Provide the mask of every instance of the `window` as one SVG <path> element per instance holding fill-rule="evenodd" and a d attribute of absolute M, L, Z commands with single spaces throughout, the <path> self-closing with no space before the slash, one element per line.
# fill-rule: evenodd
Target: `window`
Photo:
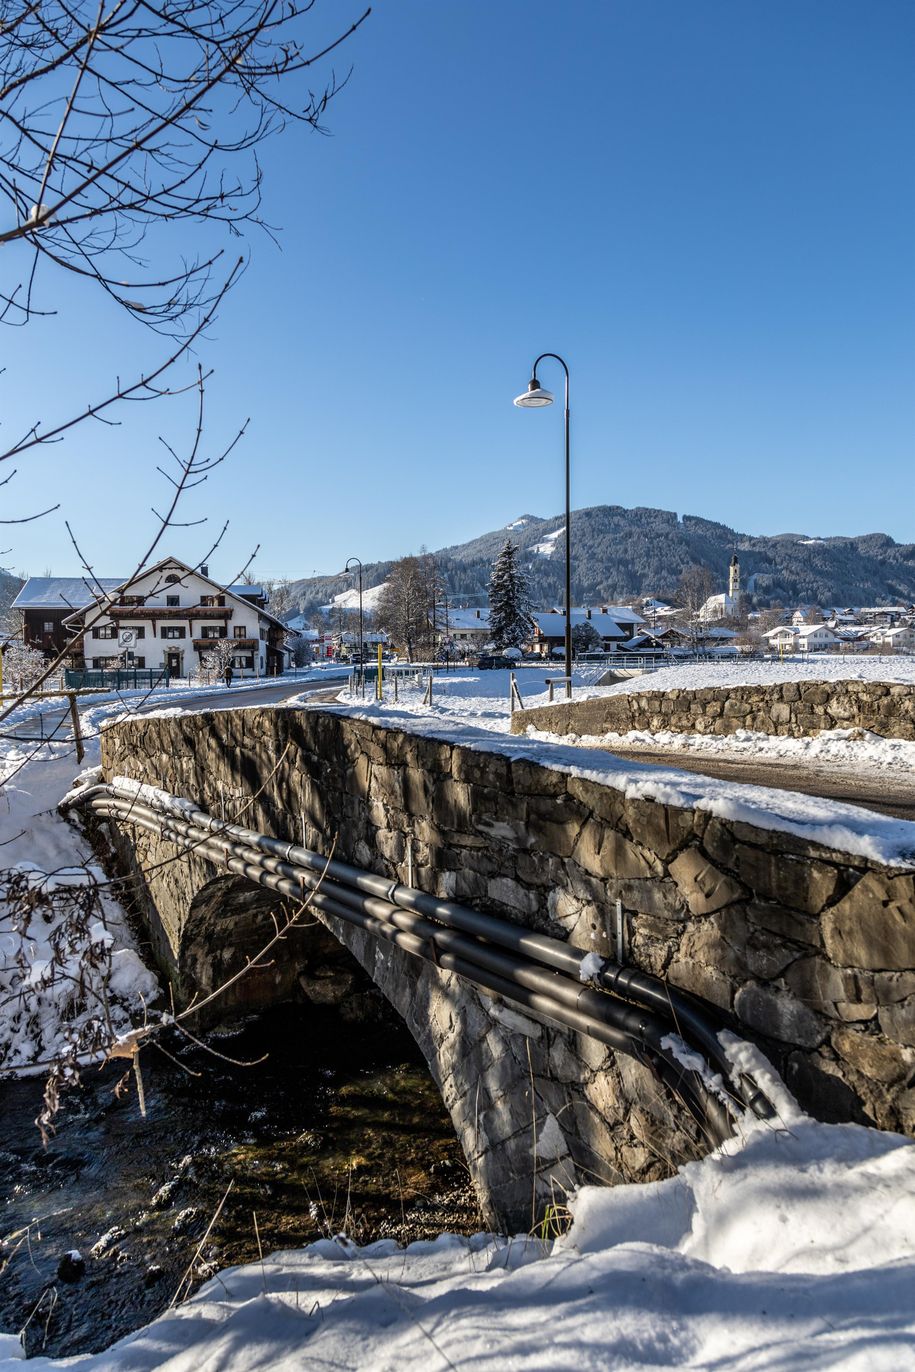
<path fill-rule="evenodd" d="M 184 639 L 186 636 L 186 630 L 184 626 L 166 626 L 161 629 L 161 639 Z"/>
<path fill-rule="evenodd" d="M 115 625 L 94 626 L 92 630 L 92 637 L 94 640 L 105 639 L 114 639 L 116 635 Z"/>
<path fill-rule="evenodd" d="M 54 621 L 44 621 L 43 633 L 54 633 Z"/>
<path fill-rule="evenodd" d="M 130 594 L 132 595 L 122 595 L 120 598 L 120 603 L 126 606 L 141 606 L 145 604 L 145 596 Z"/>
<path fill-rule="evenodd" d="M 223 607 L 225 604 L 225 597 L 222 595 L 214 595 L 202 595 L 199 602 L 201 606 L 210 607 Z"/>
<path fill-rule="evenodd" d="M 166 595 L 166 603 L 167 607 L 178 607 L 180 604 L 180 599 L 179 595 Z"/>
<path fill-rule="evenodd" d="M 249 654 L 245 655 L 239 654 L 232 657 L 232 664 L 235 669 L 253 669 L 253 655 Z"/>
<path fill-rule="evenodd" d="M 170 585 L 179 583 L 181 579 L 179 575 L 171 572 L 170 574 L 166 575 L 164 579 L 165 584 Z"/>
<path fill-rule="evenodd" d="M 244 639 L 248 637 L 248 635 L 246 627 L 241 625 L 235 625 L 233 628 L 233 637 L 237 639 Z"/>
<path fill-rule="evenodd" d="M 266 630 L 262 625 L 260 628 L 260 637 L 261 641 L 266 640 L 267 635 Z"/>
<path fill-rule="evenodd" d="M 201 632 L 202 639 L 223 639 L 227 637 L 227 630 L 225 626 L 203 626 Z"/>
<path fill-rule="evenodd" d="M 135 656 L 133 660 L 133 664 L 135 668 L 145 669 L 145 656 Z"/>
<path fill-rule="evenodd" d="M 145 626 L 137 626 L 133 628 L 133 631 L 137 640 L 145 638 Z"/>

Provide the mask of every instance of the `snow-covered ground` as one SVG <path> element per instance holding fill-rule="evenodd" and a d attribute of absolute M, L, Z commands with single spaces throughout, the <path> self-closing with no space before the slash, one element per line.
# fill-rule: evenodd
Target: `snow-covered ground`
<path fill-rule="evenodd" d="M 602 689 L 601 693 L 616 694 L 634 691 L 683 689 L 692 690 L 708 687 L 772 684 L 793 681 L 867 681 L 915 685 L 915 656 L 892 655 L 854 658 L 832 654 L 816 653 L 801 657 L 787 658 L 783 660 L 727 659 L 696 663 L 685 663 L 665 668 Z"/>
<path fill-rule="evenodd" d="M 705 810 L 718 816 L 796 835 L 832 848 L 898 866 L 915 867 L 915 824 L 844 803 L 773 788 L 722 780 L 670 768 L 640 763 L 633 755 L 616 756 L 602 748 L 604 739 L 575 740 L 569 737 L 529 732 L 527 736 L 510 735 L 509 671 L 464 670 L 433 675 L 432 705 L 425 703 L 423 685 L 400 686 L 397 703 L 388 683 L 384 702 L 362 701 L 343 690 L 338 697 L 341 707 L 374 722 L 532 761 L 622 790 L 627 797 L 651 799 L 667 805 Z M 542 667 L 517 670 L 516 678 L 527 708 L 548 703 Z M 592 684 L 604 669 L 588 667 L 577 670 L 572 681 L 576 700 L 607 690 Z M 866 735 L 861 739 L 846 738 L 843 744 L 861 760 L 870 744 Z M 789 741 L 772 739 L 773 748 Z M 755 744 L 757 757 L 763 749 Z"/>
<path fill-rule="evenodd" d="M 732 758 L 826 764 L 844 771 L 858 771 L 862 769 L 911 778 L 915 773 L 915 742 L 885 738 L 861 729 L 840 729 L 822 732 L 814 737 L 792 738 L 740 729 L 729 735 L 690 734 L 667 731 L 634 731 L 624 734 L 610 732 L 597 736 L 562 736 L 562 741 L 576 741 L 584 746 L 608 748 L 641 748 L 693 752 Z M 536 738 L 560 737 L 537 733 Z"/>
<path fill-rule="evenodd" d="M 748 1055 L 779 1110 L 778 1123 L 745 1122 L 736 1139 L 662 1183 L 581 1189 L 570 1201 L 571 1229 L 553 1242 L 535 1237 L 442 1237 L 401 1250 L 390 1240 L 360 1248 L 342 1236 L 219 1274 L 185 1303 L 101 1354 L 63 1360 L 31 1359 L 35 1372 L 66 1367 L 85 1372 L 296 1372 L 303 1367 L 367 1372 L 433 1372 L 448 1368 L 477 1372 L 628 1372 L 676 1368 L 723 1372 L 902 1372 L 915 1366 L 915 1144 L 899 1136 L 850 1125 L 828 1127 L 804 1117 L 778 1080 L 759 1071 L 758 1054 L 730 1041 L 734 1062 Z M 17 1338 L 0 1336 L 0 1368 L 12 1372 L 22 1366 Z"/>

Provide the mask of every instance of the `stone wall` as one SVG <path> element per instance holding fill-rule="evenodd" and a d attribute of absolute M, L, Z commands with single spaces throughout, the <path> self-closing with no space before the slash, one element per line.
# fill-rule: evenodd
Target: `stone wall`
<path fill-rule="evenodd" d="M 260 831 L 300 841 L 324 853 L 335 835 L 337 856 L 444 897 L 453 898 L 607 954 L 616 898 L 625 906 L 632 961 L 717 1005 L 725 1021 L 768 1051 L 806 1107 L 826 1119 L 852 1119 L 915 1133 L 915 881 L 913 875 L 765 830 L 650 801 L 522 760 L 389 730 L 330 710 L 247 710 L 124 722 L 104 732 L 102 750 L 105 775 L 125 775 L 166 788 Z M 491 1223 L 528 1227 L 533 1213 L 578 1180 L 655 1179 L 704 1148 L 695 1128 L 641 1065 L 570 1033 L 546 1025 L 359 931 L 327 921 L 409 1025 L 442 1090 Z M 199 891 L 219 874 L 197 855 L 152 870 L 175 849 L 138 830 L 121 851 L 148 876 L 161 960 L 174 971 L 196 939 L 193 912 Z"/>
<path fill-rule="evenodd" d="M 697 734 L 730 734 L 742 729 L 798 738 L 837 728 L 860 728 L 888 737 L 915 740 L 915 686 L 854 681 L 797 682 L 661 691 L 643 690 L 515 712 L 511 732 L 522 733 L 529 727 L 558 734 L 599 735 L 613 733 L 673 731 Z"/>

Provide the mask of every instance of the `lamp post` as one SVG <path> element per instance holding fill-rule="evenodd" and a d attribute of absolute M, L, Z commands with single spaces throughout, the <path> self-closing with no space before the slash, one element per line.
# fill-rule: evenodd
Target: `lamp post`
<path fill-rule="evenodd" d="M 568 366 L 559 355 L 552 353 L 542 353 L 534 362 L 527 391 L 515 398 L 514 405 L 523 408 L 538 408 L 553 404 L 553 394 L 541 388 L 537 375 L 537 369 L 540 362 L 547 358 L 557 361 L 563 369 L 565 378 L 564 430 L 565 452 L 565 663 L 566 697 L 570 699 L 572 694 L 571 569 L 570 473 L 570 417 L 569 398 L 570 382 Z"/>
<path fill-rule="evenodd" d="M 359 625 L 359 671 L 360 695 L 364 695 L 364 641 L 363 618 L 363 565 L 360 559 L 356 557 L 351 557 L 346 562 L 344 571 L 348 573 L 351 563 L 356 563 L 358 567 Z"/>

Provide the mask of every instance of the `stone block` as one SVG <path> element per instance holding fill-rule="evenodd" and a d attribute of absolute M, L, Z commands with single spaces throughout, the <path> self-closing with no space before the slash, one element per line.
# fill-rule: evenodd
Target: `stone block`
<path fill-rule="evenodd" d="M 762 1035 L 796 1045 L 811 1048 L 819 1046 L 826 1038 L 827 1027 L 813 1011 L 790 994 L 769 986 L 752 984 L 740 988 L 735 998 L 734 1009 L 740 1021 Z"/>
<path fill-rule="evenodd" d="M 822 1013 L 829 1013 L 829 1003 L 850 1002 L 858 1000 L 858 989 L 855 975 L 848 970 L 837 968 L 824 958 L 815 956 L 798 959 L 786 972 L 785 981 L 797 998 Z"/>
<path fill-rule="evenodd" d="M 915 971 L 878 973 L 874 978 L 874 991 L 877 1001 L 883 1004 L 890 1004 L 904 1000 L 911 996 L 915 995 Z"/>
<path fill-rule="evenodd" d="M 526 915 L 535 914 L 541 905 L 541 897 L 535 892 L 529 890 L 513 879 L 506 877 L 495 877 L 488 880 L 486 893 L 489 900 Z"/>
<path fill-rule="evenodd" d="M 915 967 L 915 879 L 910 875 L 891 876 L 880 872 L 866 872 L 847 896 L 823 916 L 822 925 L 826 951 L 836 964 L 875 970 L 904 971 Z"/>
<path fill-rule="evenodd" d="M 670 963 L 667 972 L 668 978 L 672 984 L 724 1010 L 731 1010 L 734 994 L 734 982 L 726 975 L 717 969 L 704 966 L 698 963 L 677 958 Z"/>
<path fill-rule="evenodd" d="M 403 769 L 402 775 L 403 807 L 409 815 L 426 816 L 431 812 L 433 779 L 427 772 L 408 766 Z"/>
<path fill-rule="evenodd" d="M 695 962 L 731 978 L 746 978 L 748 969 L 745 957 L 723 938 L 719 922 L 714 918 L 687 924 L 677 955 L 678 962 Z"/>
<path fill-rule="evenodd" d="M 867 1079 L 884 1084 L 891 1084 L 903 1080 L 911 1071 L 915 1056 L 911 1051 L 888 1042 L 864 1030 L 841 1027 L 833 1031 L 832 1042 L 839 1056 Z"/>
<path fill-rule="evenodd" d="M 878 1017 L 880 1028 L 887 1037 L 899 1043 L 915 1049 L 915 996 L 880 1008 Z"/>
<path fill-rule="evenodd" d="M 784 939 L 788 939 L 799 945 L 819 949 L 822 945 L 822 936 L 819 920 L 777 905 L 754 901 L 748 903 L 743 909 L 749 924 Z"/>
<path fill-rule="evenodd" d="M 819 861 L 785 856 L 780 846 L 781 834 L 775 833 L 768 837 L 772 849 L 752 848 L 742 845 L 735 849 L 733 863 L 736 874 L 755 896 L 810 914 L 817 914 L 834 899 L 841 889 L 841 875 L 838 869 Z"/>
<path fill-rule="evenodd" d="M 468 830 L 471 826 L 472 811 L 471 806 L 471 789 L 466 783 L 457 782 L 447 778 L 441 778 L 434 784 L 432 808 L 432 816 L 435 823 L 445 830 Z"/>
<path fill-rule="evenodd" d="M 666 861 L 694 836 L 703 834 L 707 819 L 704 812 L 685 810 L 641 799 L 626 800 L 624 814 L 627 827 L 631 836 L 645 848 L 649 849 L 662 861 Z"/>
<path fill-rule="evenodd" d="M 786 1083 L 804 1110 L 825 1123 L 855 1122 L 863 1125 L 869 1122 L 858 1097 L 849 1084 L 841 1077 L 839 1065 L 816 1053 L 795 1052 L 790 1054 L 786 1074 Z"/>
<path fill-rule="evenodd" d="M 568 795 L 582 806 L 584 811 L 603 821 L 613 824 L 618 823 L 625 807 L 625 803 L 622 793 L 611 786 L 587 779 L 572 776 L 568 780 Z"/>
<path fill-rule="evenodd" d="M 711 913 L 742 898 L 747 892 L 734 878 L 722 872 L 711 863 L 697 847 L 690 847 L 683 850 L 670 865 L 669 871 L 692 914 L 703 915 Z"/>

